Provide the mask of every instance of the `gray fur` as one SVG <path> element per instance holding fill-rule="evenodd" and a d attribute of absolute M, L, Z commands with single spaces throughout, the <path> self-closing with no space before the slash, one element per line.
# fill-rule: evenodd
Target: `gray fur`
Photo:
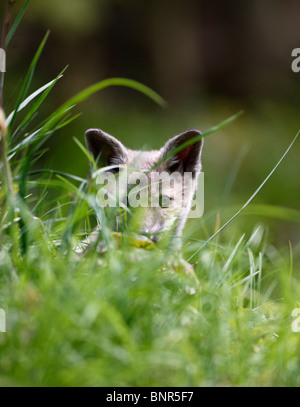
<path fill-rule="evenodd" d="M 172 223 L 176 223 L 174 234 L 174 241 L 176 246 L 180 246 L 182 232 L 190 209 L 192 200 L 197 186 L 197 177 L 201 170 L 201 156 L 203 145 L 203 139 L 198 140 L 172 156 L 168 157 L 173 151 L 185 143 L 201 135 L 200 131 L 196 129 L 190 129 L 168 140 L 164 146 L 159 150 L 147 151 L 137 151 L 126 148 L 119 140 L 99 129 L 88 129 L 85 134 L 86 143 L 88 150 L 99 163 L 100 166 L 115 165 L 127 165 L 130 167 L 134 167 L 139 170 L 150 170 L 156 165 L 155 171 L 161 172 L 166 171 L 172 174 L 176 172 L 182 174 L 186 172 L 191 172 L 193 176 L 192 184 L 184 187 L 184 191 L 188 198 L 187 202 L 181 207 L 176 209 L 172 215 L 172 222 L 170 221 L 171 215 L 171 210 L 159 208 L 147 208 L 145 219 L 141 232 L 156 234 L 170 228 Z M 170 193 L 176 195 L 176 185 Z M 153 235 L 153 240 L 157 240 L 157 235 Z"/>

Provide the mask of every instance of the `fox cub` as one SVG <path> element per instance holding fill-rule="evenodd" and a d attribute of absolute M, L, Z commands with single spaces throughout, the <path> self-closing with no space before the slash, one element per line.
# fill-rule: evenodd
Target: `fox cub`
<path fill-rule="evenodd" d="M 201 169 L 201 157 L 203 142 L 200 130 L 191 129 L 179 134 L 168 140 L 160 150 L 146 151 L 136 151 L 126 148 L 119 140 L 99 129 L 90 129 L 85 132 L 85 139 L 88 151 L 97 161 L 100 167 L 110 166 L 109 174 L 116 174 L 120 177 L 123 171 L 127 170 L 127 177 L 123 186 L 123 197 L 132 196 L 130 188 L 130 179 L 136 180 L 140 173 L 143 177 L 139 184 L 139 194 L 146 194 L 148 198 L 144 202 L 144 209 L 143 220 L 140 226 L 140 233 L 146 235 L 154 242 L 160 239 L 162 233 L 172 229 L 173 242 L 177 242 L 176 247 L 180 247 L 182 232 L 190 209 L 197 185 L 197 179 Z M 147 183 L 146 187 L 141 187 L 143 183 Z"/>

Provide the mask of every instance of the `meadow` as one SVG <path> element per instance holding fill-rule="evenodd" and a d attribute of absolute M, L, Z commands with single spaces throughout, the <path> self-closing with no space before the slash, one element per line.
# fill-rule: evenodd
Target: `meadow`
<path fill-rule="evenodd" d="M 6 332 L 0 332 L 0 386 L 300 386 L 300 370 L 299 221 L 299 181 L 297 177 L 299 144 L 297 137 L 299 127 L 297 107 L 287 109 L 265 100 L 253 110 L 224 101 L 216 106 L 213 100 L 204 106 L 188 106 L 184 112 L 163 109 L 165 102 L 157 93 L 139 82 L 122 78 L 107 79 L 81 91 L 49 113 L 47 103 L 52 107 L 57 84 L 69 73 L 64 70 L 44 84 L 39 81 L 38 64 L 48 37 L 48 32 L 36 52 L 17 92 L 13 109 L 1 111 L 0 123 L 1 177 L 0 202 L 0 306 L 6 313 Z M 171 263 L 174 255 L 163 243 L 150 248 L 142 248 L 131 237 L 136 231 L 136 219 L 143 214 L 131 213 L 120 240 L 115 239 L 112 226 L 116 211 L 103 211 L 97 204 L 93 174 L 97 167 L 88 165 L 89 158 L 80 129 L 98 121 L 140 149 L 136 142 L 142 138 L 148 147 L 158 148 L 162 138 L 185 127 L 202 127 L 204 136 L 205 210 L 203 218 L 190 220 L 184 230 L 182 256 L 194 266 L 195 279 Z M 147 98 L 156 107 L 149 112 L 139 108 L 137 103 L 117 113 L 107 105 L 100 113 L 89 100 L 97 92 L 119 85 L 130 97 L 136 90 L 139 98 Z M 80 254 L 75 249 L 98 223 L 102 227 L 96 243 Z M 27 2 L 5 38 L 7 47 L 29 2 Z M 89 102 L 88 115 L 79 116 L 81 102 L 84 108 Z M 228 135 L 242 134 L 232 142 Z M 49 151 L 55 144 L 57 148 L 49 159 Z M 68 140 L 60 141 L 62 134 L 69 134 Z M 100 243 L 102 251 L 95 250 Z M 105 90 L 101 97 L 105 101 Z"/>

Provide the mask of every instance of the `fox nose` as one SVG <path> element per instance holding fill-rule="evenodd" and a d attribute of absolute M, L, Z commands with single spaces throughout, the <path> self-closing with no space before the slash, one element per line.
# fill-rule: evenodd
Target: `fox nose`
<path fill-rule="evenodd" d="M 150 237 L 151 232 L 150 231 L 148 228 L 143 228 L 139 230 L 139 232 L 140 234 L 145 236 Z"/>
<path fill-rule="evenodd" d="M 140 230 L 140 232 L 141 234 L 146 236 L 151 240 L 154 242 L 157 242 L 159 239 L 158 235 L 154 234 L 151 233 L 153 233 L 150 229 L 146 228 L 144 228 Z"/>

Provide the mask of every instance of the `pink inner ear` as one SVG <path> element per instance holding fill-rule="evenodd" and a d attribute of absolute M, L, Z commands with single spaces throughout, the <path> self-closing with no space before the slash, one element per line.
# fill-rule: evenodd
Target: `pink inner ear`
<path fill-rule="evenodd" d="M 180 161 L 185 162 L 187 161 L 189 157 L 192 152 L 192 150 L 194 146 L 192 145 L 190 145 L 185 148 L 177 153 L 177 155 Z"/>

